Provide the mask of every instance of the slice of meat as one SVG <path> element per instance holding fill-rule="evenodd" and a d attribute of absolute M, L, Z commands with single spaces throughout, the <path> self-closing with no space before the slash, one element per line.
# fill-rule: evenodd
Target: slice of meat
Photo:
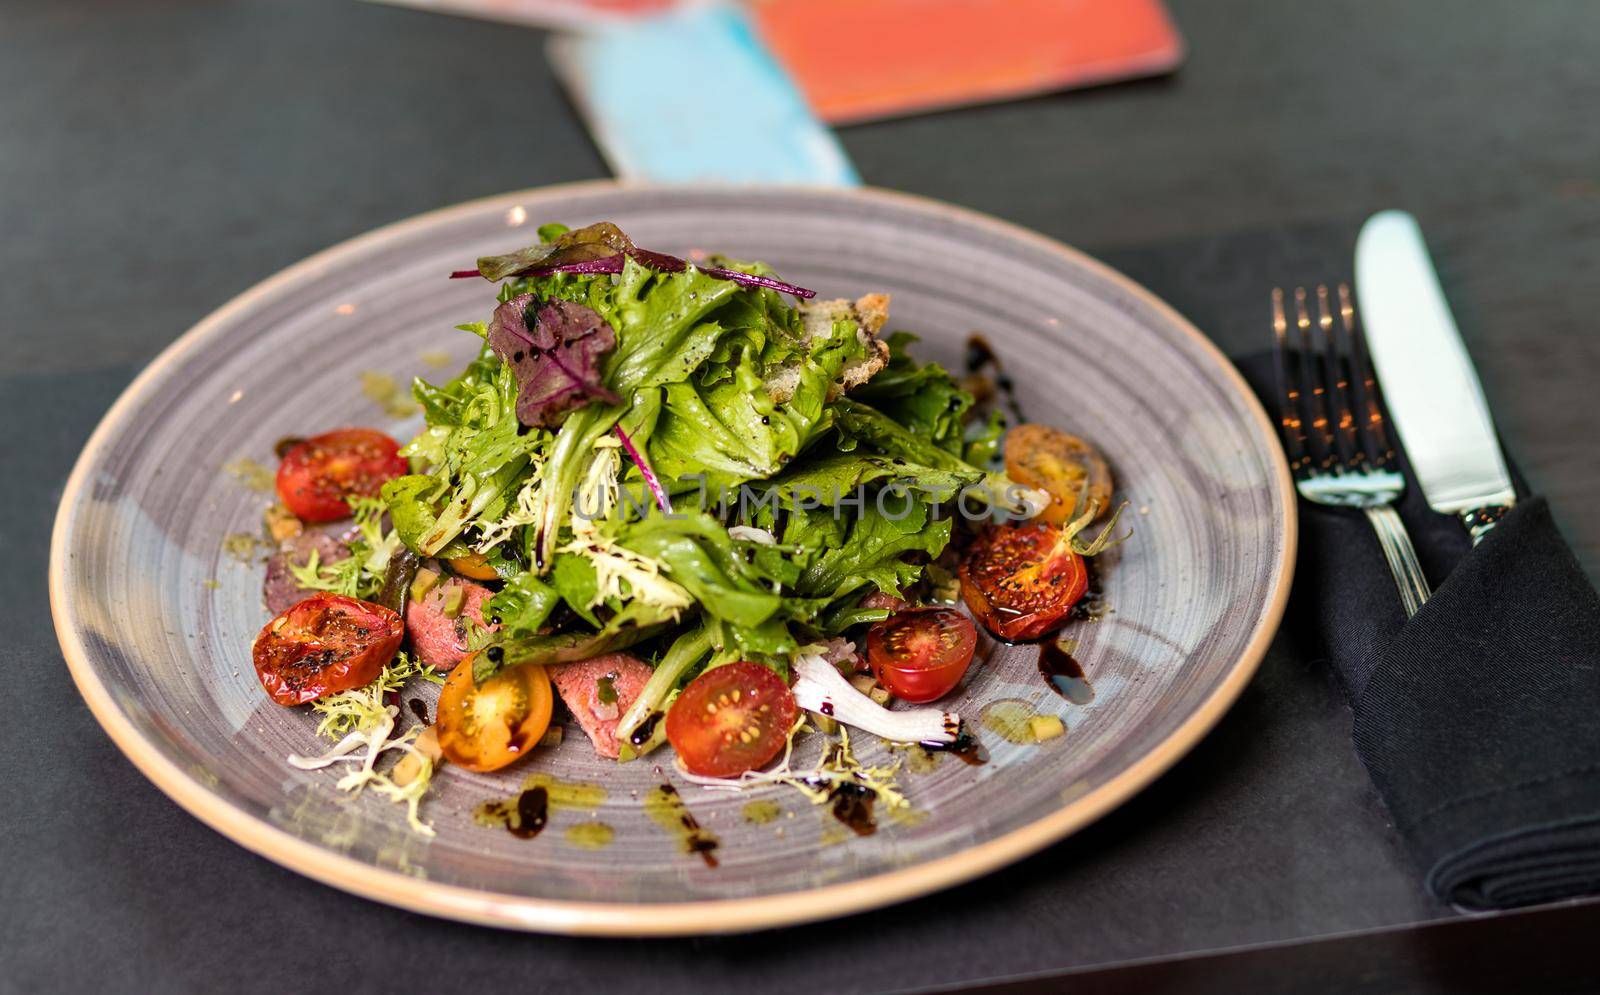
<path fill-rule="evenodd" d="M 887 609 L 891 611 L 901 611 L 908 607 L 909 603 L 903 599 L 878 590 L 864 597 L 860 603 L 860 607 L 868 609 Z"/>
<path fill-rule="evenodd" d="M 850 319 L 856 322 L 858 336 L 866 348 L 866 354 L 846 366 L 841 372 L 840 379 L 829 391 L 830 400 L 849 390 L 866 382 L 886 365 L 889 358 L 888 346 L 876 338 L 887 320 L 890 296 L 882 294 L 868 294 L 853 303 L 845 299 L 805 302 L 800 305 L 803 342 L 808 345 L 817 340 L 831 337 L 835 321 Z M 795 364 L 781 369 L 767 378 L 766 386 L 774 402 L 783 403 L 792 398 L 799 380 L 799 365 Z"/>
<path fill-rule="evenodd" d="M 614 759 L 619 756 L 620 746 L 615 736 L 618 720 L 637 698 L 653 671 L 649 665 L 629 654 L 615 653 L 580 661 L 552 666 L 550 672 L 558 693 L 594 746 L 600 756 Z M 615 692 L 616 702 L 602 702 L 599 697 L 602 680 L 607 678 Z"/>
<path fill-rule="evenodd" d="M 319 565 L 325 565 L 346 559 L 351 555 L 348 545 L 330 535 L 315 531 L 305 531 L 286 540 L 268 560 L 263 586 L 263 597 L 267 607 L 273 615 L 279 615 L 315 591 L 301 586 L 290 571 L 290 566 L 302 567 L 308 562 L 313 552 L 317 553 Z"/>
<path fill-rule="evenodd" d="M 483 612 L 484 606 L 493 594 L 486 586 L 458 577 L 449 577 L 429 590 L 422 599 L 410 601 L 405 613 L 405 626 L 412 650 L 418 660 L 440 671 L 447 671 L 455 667 L 467 654 L 468 626 L 474 623 L 492 630 L 499 628 L 486 622 Z M 459 612 L 453 617 L 444 613 L 448 592 L 453 588 L 463 589 Z"/>

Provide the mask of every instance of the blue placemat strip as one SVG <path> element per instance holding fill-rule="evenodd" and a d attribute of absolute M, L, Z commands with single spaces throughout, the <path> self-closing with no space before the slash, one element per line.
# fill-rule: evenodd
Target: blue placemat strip
<path fill-rule="evenodd" d="M 861 180 L 831 131 L 813 116 L 800 93 L 761 43 L 742 11 L 717 4 L 692 7 L 659 17 L 607 27 L 593 33 L 558 37 L 551 41 L 551 57 L 584 114 L 597 143 L 620 178 L 668 182 L 702 181 L 804 183 L 836 186 L 858 186 Z"/>

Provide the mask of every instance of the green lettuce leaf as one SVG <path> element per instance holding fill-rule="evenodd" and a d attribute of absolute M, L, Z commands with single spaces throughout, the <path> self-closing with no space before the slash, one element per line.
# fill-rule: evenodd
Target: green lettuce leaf
<path fill-rule="evenodd" d="M 781 404 L 771 400 L 755 358 L 742 352 L 728 379 L 709 385 L 681 382 L 664 386 L 662 413 L 648 444 L 649 457 L 658 475 L 665 479 L 703 478 L 703 485 L 714 492 L 775 475 L 832 425 L 833 410 L 826 397 L 844 366 L 864 353 L 853 322 L 838 322 L 831 337 L 813 344 L 802 361 L 794 396 Z"/>
<path fill-rule="evenodd" d="M 610 309 L 601 311 L 616 329 L 618 342 L 606 368 L 606 384 L 620 393 L 689 379 L 714 350 L 725 328 L 718 320 L 707 320 L 720 306 L 740 296 L 739 285 L 709 277 L 693 269 L 680 273 L 658 273 L 629 260 L 616 284 Z"/>
<path fill-rule="evenodd" d="M 596 573 L 592 564 L 581 556 L 565 553 L 555 555 L 550 577 L 553 588 L 564 602 L 577 614 L 591 625 L 597 628 L 601 625 L 591 606 L 595 601 L 598 587 Z"/>
<path fill-rule="evenodd" d="M 802 596 L 836 599 L 870 583 L 885 593 L 898 596 L 904 586 L 920 578 L 923 566 L 905 560 L 907 553 L 921 553 L 930 559 L 942 552 L 950 537 L 952 522 L 948 519 L 932 520 L 928 504 L 909 492 L 903 492 L 903 501 L 880 510 L 873 502 L 852 518 L 837 518 L 827 509 L 791 514 L 782 538 L 785 543 L 824 550 L 800 574 L 796 587 Z"/>
<path fill-rule="evenodd" d="M 799 462 L 770 481 L 767 491 L 782 507 L 791 508 L 807 503 L 830 505 L 850 498 L 869 484 L 881 485 L 896 482 L 934 502 L 954 500 L 962 488 L 983 480 L 984 472 L 976 468 L 950 469 L 917 464 L 900 457 L 880 456 L 856 452 L 824 456 Z M 874 500 L 873 494 L 867 493 L 864 500 Z"/>
<path fill-rule="evenodd" d="M 1006 427 L 1005 417 L 1000 411 L 993 411 L 985 421 L 970 423 L 965 434 L 966 440 L 962 454 L 964 461 L 976 467 L 989 467 L 998 461 L 1001 450 L 1001 440 Z"/>
<path fill-rule="evenodd" d="M 502 589 L 489 600 L 487 615 L 500 618 L 500 633 L 503 638 L 519 638 L 535 636 L 562 599 L 555 589 L 545 584 L 530 573 L 522 572 L 507 580 Z"/>
<path fill-rule="evenodd" d="M 503 516 L 534 456 L 548 444 L 549 432 L 523 429 L 515 415 L 519 388 L 512 370 L 491 354 L 479 356 L 464 374 L 440 389 L 423 384 L 416 390 L 429 421 L 429 427 L 402 450 L 402 454 L 426 465 L 427 473 L 398 478 L 385 485 L 383 496 L 392 516 L 407 523 L 400 535 L 408 547 L 424 556 L 438 555 L 471 526 Z"/>
<path fill-rule="evenodd" d="M 578 631 L 505 639 L 495 642 L 502 650 L 497 662 L 488 652 L 474 656 L 473 673 L 474 681 L 480 683 L 507 666 L 524 663 L 545 665 L 582 660 L 623 649 L 665 631 L 671 620 L 649 606 L 631 603 L 614 615 L 597 631 Z"/>
<path fill-rule="evenodd" d="M 908 332 L 896 331 L 884 339 L 890 350 L 890 359 L 887 365 L 868 382 L 853 392 L 853 397 L 874 407 L 910 432 L 959 457 L 962 453 L 963 427 L 975 398 L 959 387 L 946 370 L 936 363 L 919 363 L 909 356 L 906 348 L 918 339 Z"/>
<path fill-rule="evenodd" d="M 1020 512 L 1028 509 L 1024 497 L 1028 491 L 998 471 L 985 471 L 966 462 L 959 456 L 939 446 L 929 439 L 916 435 L 887 415 L 868 405 L 850 398 L 837 401 L 835 408 L 841 450 L 852 451 L 859 444 L 864 443 L 885 455 L 949 471 L 964 472 L 976 471 L 982 473 L 981 485 L 968 492 L 975 499 L 986 499 L 994 506 L 1009 512 Z"/>
<path fill-rule="evenodd" d="M 615 535 L 616 544 L 657 562 L 667 577 L 682 586 L 699 602 L 709 617 L 747 628 L 758 627 L 776 615 L 785 602 L 782 596 L 772 590 L 772 577 L 763 576 L 755 564 L 740 555 L 741 546 L 718 521 L 703 513 L 694 512 L 670 517 L 656 514 L 622 526 Z"/>

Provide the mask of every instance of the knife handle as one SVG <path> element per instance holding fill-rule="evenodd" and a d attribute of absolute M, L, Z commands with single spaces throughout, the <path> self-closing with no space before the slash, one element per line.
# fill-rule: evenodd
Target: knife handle
<path fill-rule="evenodd" d="M 1512 509 L 1512 503 L 1486 505 L 1461 511 L 1458 516 L 1469 532 L 1475 545 Z"/>

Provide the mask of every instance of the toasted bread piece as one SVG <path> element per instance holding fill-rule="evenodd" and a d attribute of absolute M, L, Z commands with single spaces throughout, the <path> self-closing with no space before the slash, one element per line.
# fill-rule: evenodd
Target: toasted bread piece
<path fill-rule="evenodd" d="M 890 350 L 877 337 L 887 320 L 890 297 L 885 294 L 867 294 L 853 303 L 845 299 L 806 302 L 800 305 L 803 342 L 808 346 L 817 339 L 831 336 L 835 321 L 850 319 L 856 321 L 859 337 L 866 348 L 866 355 L 848 364 L 828 393 L 830 400 L 849 390 L 866 382 L 887 364 Z M 775 402 L 782 403 L 793 397 L 799 378 L 798 364 L 783 368 L 766 379 L 766 388 Z"/>

